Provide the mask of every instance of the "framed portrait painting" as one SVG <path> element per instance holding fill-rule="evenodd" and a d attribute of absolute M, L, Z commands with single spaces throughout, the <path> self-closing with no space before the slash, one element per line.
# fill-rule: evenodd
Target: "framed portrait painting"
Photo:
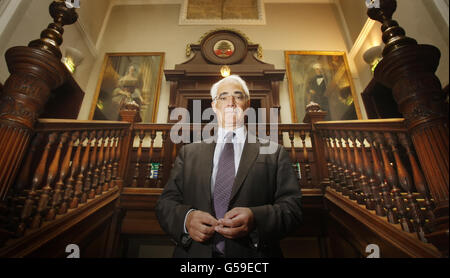
<path fill-rule="evenodd" d="M 149 53 L 106 53 L 102 69 L 90 113 L 90 119 L 97 120 L 119 120 L 119 112 L 121 107 L 127 103 L 133 102 L 139 105 L 142 122 L 147 123 L 152 123 L 156 121 L 157 110 L 159 101 L 160 90 L 163 70 L 164 56 L 164 52 L 153 52 Z"/>
<path fill-rule="evenodd" d="M 306 106 L 312 102 L 319 104 L 322 110 L 329 112 L 325 120 L 337 121 L 338 120 L 351 120 L 362 119 L 358 101 L 346 57 L 345 52 L 300 51 L 285 51 L 285 55 L 292 115 L 292 123 L 299 123 L 303 122 Z"/>

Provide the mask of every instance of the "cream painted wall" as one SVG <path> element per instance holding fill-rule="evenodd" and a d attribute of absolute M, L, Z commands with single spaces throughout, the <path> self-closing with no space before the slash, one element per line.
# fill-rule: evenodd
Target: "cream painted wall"
<path fill-rule="evenodd" d="M 40 33 L 53 21 L 49 13 L 48 8 L 52 0 L 22 0 L 26 5 L 21 9 L 16 12 L 10 21 L 7 28 L 13 28 L 13 31 L 8 38 L 0 42 L 0 47 L 2 58 L 9 47 L 16 46 L 26 46 L 31 41 L 40 37 Z M 88 47 L 85 39 L 85 35 L 76 25 L 64 26 L 63 42 L 61 49 L 63 54 L 66 45 L 79 49 L 85 56 L 83 63 L 78 68 L 74 75 L 75 79 L 83 90 L 86 90 L 94 60 Z M 9 73 L 5 59 L 0 59 L 0 81 L 3 83 L 9 77 Z"/>
<path fill-rule="evenodd" d="M 356 1 L 354 0 L 337 0 L 341 7 L 350 36 L 353 44 L 358 37 L 368 17 L 366 14 L 367 9 L 365 3 L 365 1 L 361 0 Z"/>
<path fill-rule="evenodd" d="M 110 0 L 93 0 L 89 1 L 83 1 L 79 10 L 79 20 L 82 21 L 86 32 L 90 37 L 95 44 L 99 38 L 100 33 L 106 16 L 107 16 L 108 9 L 110 4 Z"/>
<path fill-rule="evenodd" d="M 443 86 L 449 84 L 449 41 L 448 37 L 443 36 L 440 29 L 446 29 L 448 35 L 448 26 L 443 26 L 439 24 L 440 21 L 430 15 L 429 11 L 421 0 L 398 0 L 398 6 L 396 14 L 394 14 L 394 19 L 398 21 L 400 26 L 401 26 L 405 29 L 407 36 L 411 37 L 417 40 L 419 44 L 430 44 L 435 46 L 441 50 L 441 58 L 439 67 L 436 74 L 440 79 Z"/>
<path fill-rule="evenodd" d="M 252 42 L 261 44 L 263 48 L 263 61 L 274 64 L 278 69 L 285 69 L 284 50 L 304 50 L 345 51 L 346 47 L 337 18 L 335 6 L 330 4 L 265 4 L 267 26 L 178 26 L 180 5 L 172 5 L 117 6 L 113 8 L 103 38 L 99 51 L 99 57 L 95 63 L 86 93 L 79 119 L 88 119 L 105 52 L 154 52 L 161 51 L 166 53 L 164 69 L 173 69 L 176 64 L 186 61 L 185 50 L 187 44 L 196 42 L 206 32 L 221 27 L 229 27 L 237 29 L 246 34 Z M 291 123 L 291 115 L 287 81 L 285 77 L 280 87 L 280 99 L 282 108 L 281 119 L 283 123 Z M 163 78 L 157 122 L 162 123 L 166 122 L 167 118 L 170 84 Z"/>

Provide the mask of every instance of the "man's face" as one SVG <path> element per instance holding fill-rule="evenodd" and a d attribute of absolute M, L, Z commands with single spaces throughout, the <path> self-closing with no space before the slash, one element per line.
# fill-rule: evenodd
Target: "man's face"
<path fill-rule="evenodd" d="M 221 84 L 218 88 L 216 99 L 212 103 L 212 107 L 218 118 L 219 127 L 220 126 L 226 129 L 234 129 L 243 125 L 244 123 L 244 112 L 249 106 L 250 102 L 244 92 L 243 88 L 237 82 L 229 81 Z"/>
<path fill-rule="evenodd" d="M 314 68 L 316 75 L 321 75 L 322 73 L 321 69 L 319 67 L 315 67 L 317 68 Z"/>

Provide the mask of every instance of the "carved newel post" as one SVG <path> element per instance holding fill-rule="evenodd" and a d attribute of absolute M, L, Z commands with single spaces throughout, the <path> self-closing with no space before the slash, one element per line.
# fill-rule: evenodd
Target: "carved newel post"
<path fill-rule="evenodd" d="M 119 166 L 119 177 L 125 177 L 128 172 L 128 167 L 130 167 L 130 163 L 133 146 L 134 139 L 133 128 L 134 123 L 138 123 L 142 121 L 140 114 L 140 108 L 138 104 L 134 102 L 128 102 L 121 107 L 119 112 L 120 120 L 131 123 L 128 131 L 123 139 L 123 143 L 121 152 L 122 154 L 120 160 L 121 162 Z"/>
<path fill-rule="evenodd" d="M 41 34 L 40 39 L 30 42 L 28 46 L 13 47 L 6 52 L 5 56 L 9 71 L 11 75 L 5 82 L 0 100 L 0 200 L 4 198 L 10 186 L 14 180 L 33 131 L 34 124 L 45 106 L 51 91 L 63 84 L 67 77 L 68 72 L 60 60 L 62 56 L 59 47 L 62 43 L 63 26 L 72 24 L 77 20 L 78 16 L 74 9 L 67 8 L 64 2 L 54 2 L 49 6 L 50 13 L 54 20 Z"/>
<path fill-rule="evenodd" d="M 310 136 L 311 140 L 312 148 L 314 150 L 313 154 L 314 160 L 318 168 L 317 176 L 320 182 L 321 189 L 324 190 L 329 183 L 328 171 L 327 167 L 327 162 L 325 158 L 326 146 L 321 135 L 317 131 L 314 124 L 319 121 L 323 121 L 328 114 L 328 112 L 322 110 L 319 104 L 312 102 L 306 106 L 306 114 L 303 120 L 304 123 L 308 123 L 312 124 L 312 131 Z"/>
<path fill-rule="evenodd" d="M 376 68 L 374 76 L 377 81 L 392 89 L 393 96 L 398 104 L 399 110 L 404 116 L 409 132 L 425 175 L 429 190 L 436 206 L 434 211 L 436 218 L 433 224 L 434 231 L 426 236 L 442 253 L 448 257 L 449 223 L 449 139 L 448 120 L 445 114 L 444 96 L 440 82 L 435 73 L 439 64 L 440 52 L 437 48 L 429 45 L 420 45 L 413 39 L 406 36 L 404 31 L 392 17 L 397 5 L 395 0 L 380 0 L 380 7 L 367 10 L 369 17 L 382 23 L 383 39 L 386 45 L 383 54 L 383 59 Z"/>

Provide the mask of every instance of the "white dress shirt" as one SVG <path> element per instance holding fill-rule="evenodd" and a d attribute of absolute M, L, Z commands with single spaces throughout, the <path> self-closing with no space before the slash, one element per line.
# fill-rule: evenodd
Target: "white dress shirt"
<path fill-rule="evenodd" d="M 226 130 L 220 127 L 218 131 L 217 143 L 215 149 L 213 161 L 213 169 L 211 179 L 211 197 L 213 194 L 215 185 L 215 181 L 217 174 L 219 161 L 221 153 L 225 145 L 225 135 L 232 131 Z M 238 170 L 240 161 L 246 138 L 246 130 L 245 126 L 241 126 L 233 131 L 235 134 L 233 137 L 232 141 L 234 149 L 235 171 L 235 176 Z"/>

